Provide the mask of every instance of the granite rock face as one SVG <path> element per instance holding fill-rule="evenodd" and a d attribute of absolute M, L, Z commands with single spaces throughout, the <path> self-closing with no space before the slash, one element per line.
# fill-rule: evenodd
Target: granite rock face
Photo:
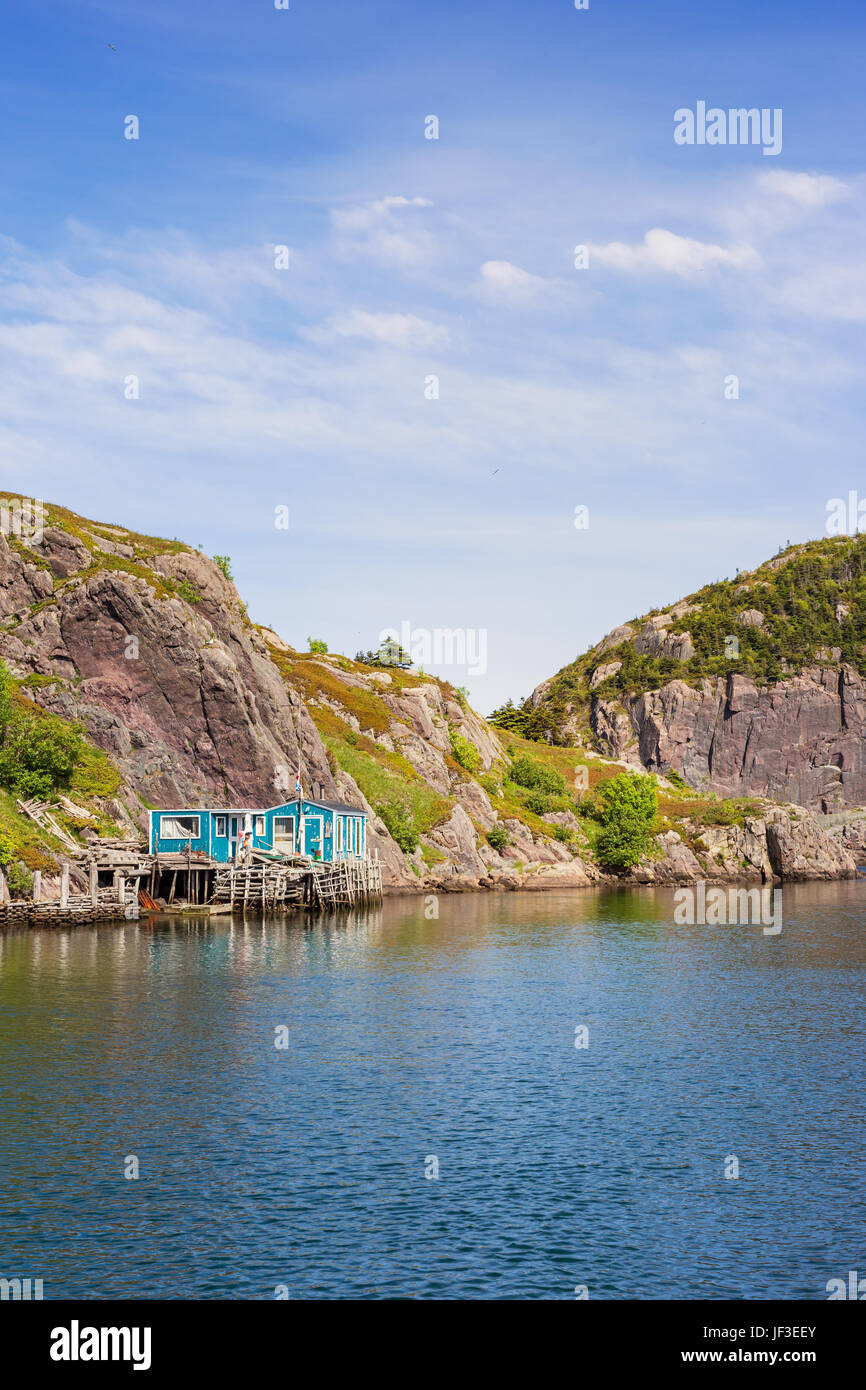
<path fill-rule="evenodd" d="M 784 802 L 794 802 L 826 812 L 866 803 L 866 683 L 852 667 L 813 667 L 761 690 L 740 674 L 701 682 L 696 687 L 676 679 L 625 704 L 594 698 L 590 721 L 602 752 L 614 758 L 640 762 L 648 770 L 661 773 L 677 771 L 694 787 L 707 789 L 723 796 L 762 796 Z"/>
<path fill-rule="evenodd" d="M 454 873 L 467 874 L 477 878 L 487 876 L 487 868 L 479 853 L 476 834 L 470 818 L 461 805 L 456 805 L 447 822 L 432 828 L 427 838 L 447 857 L 434 872 L 433 877 L 447 877 Z"/>
<path fill-rule="evenodd" d="M 787 881 L 842 878 L 855 876 L 856 860 L 843 843 L 821 828 L 814 816 L 806 815 L 802 816 L 777 814 L 768 823 L 766 829 L 767 849 L 775 874 Z"/>
<path fill-rule="evenodd" d="M 0 536 L 0 604 L 7 619 L 0 640 L 0 652 L 16 676 L 56 677 L 59 683 L 40 685 L 31 692 L 39 703 L 67 718 L 81 720 L 90 738 L 116 760 L 132 800 L 164 805 L 274 803 L 293 781 L 300 755 L 311 792 L 334 796 L 335 786 L 321 740 L 301 700 L 286 689 L 254 628 L 245 620 L 236 593 L 216 564 L 200 554 L 157 556 L 144 575 L 111 568 L 88 574 L 92 554 L 81 542 L 54 527 L 48 527 L 38 553 L 51 572 L 29 563 Z M 191 602 L 159 586 L 159 574 L 178 574 L 199 598 Z M 55 578 L 48 593 L 44 576 Z"/>

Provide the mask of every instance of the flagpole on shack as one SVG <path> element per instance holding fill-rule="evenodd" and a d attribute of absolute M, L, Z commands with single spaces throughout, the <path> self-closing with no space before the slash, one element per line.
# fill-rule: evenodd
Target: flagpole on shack
<path fill-rule="evenodd" d="M 296 776 L 296 793 L 298 801 L 298 853 L 303 854 L 304 850 L 303 821 L 303 801 L 301 777 L 301 764 L 299 755 L 297 778 Z"/>

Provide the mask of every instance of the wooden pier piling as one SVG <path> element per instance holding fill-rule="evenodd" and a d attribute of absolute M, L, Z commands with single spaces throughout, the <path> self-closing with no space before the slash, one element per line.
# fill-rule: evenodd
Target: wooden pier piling
<path fill-rule="evenodd" d="M 266 916 L 296 910 L 327 911 L 382 901 L 381 865 L 378 857 L 362 860 L 314 861 L 304 857 L 259 858 L 245 864 L 219 864 L 204 855 L 149 855 L 139 849 L 112 856 L 95 856 L 74 866 L 67 860 L 62 863 L 58 896 L 47 898 L 40 871 L 34 871 L 31 899 L 11 902 L 4 877 L 0 892 L 0 925 L 66 925 L 138 917 L 141 902 L 147 911 L 184 908 L 197 911 L 240 912 Z"/>
<path fill-rule="evenodd" d="M 238 867 L 227 866 L 217 871 L 212 899 L 213 904 L 266 915 L 294 908 L 327 909 L 380 901 L 382 896 L 381 865 L 377 858 L 370 860 L 323 862 L 308 861 L 261 863 Z"/>

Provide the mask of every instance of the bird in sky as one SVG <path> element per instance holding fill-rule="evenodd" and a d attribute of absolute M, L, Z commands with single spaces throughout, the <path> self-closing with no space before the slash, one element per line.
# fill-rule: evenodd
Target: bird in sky
<path fill-rule="evenodd" d="M 112 48 L 112 51 L 117 52 L 117 51 L 116 47 L 112 44 L 109 43 L 108 45 L 111 50 Z"/>

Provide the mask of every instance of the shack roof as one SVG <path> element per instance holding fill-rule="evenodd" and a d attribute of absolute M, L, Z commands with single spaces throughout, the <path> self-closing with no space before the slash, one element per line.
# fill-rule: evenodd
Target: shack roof
<path fill-rule="evenodd" d="M 358 816 L 367 816 L 367 812 L 363 808 L 347 803 L 322 799 L 307 795 L 303 795 L 301 800 L 305 803 L 342 813 L 348 813 Z M 298 797 L 296 796 L 280 804 L 280 806 L 292 806 L 298 804 Z M 270 810 L 276 810 L 280 807 L 271 807 Z"/>
<path fill-rule="evenodd" d="M 270 811 L 278 810 L 284 806 L 298 805 L 298 796 L 269 807 L 259 808 L 247 805 L 242 807 L 208 806 L 163 807 L 153 808 L 150 814 L 189 815 L 213 814 L 218 815 L 263 815 Z M 361 807 L 337 801 L 326 800 L 303 794 L 301 799 L 305 803 L 335 811 L 365 817 L 369 814 Z"/>

